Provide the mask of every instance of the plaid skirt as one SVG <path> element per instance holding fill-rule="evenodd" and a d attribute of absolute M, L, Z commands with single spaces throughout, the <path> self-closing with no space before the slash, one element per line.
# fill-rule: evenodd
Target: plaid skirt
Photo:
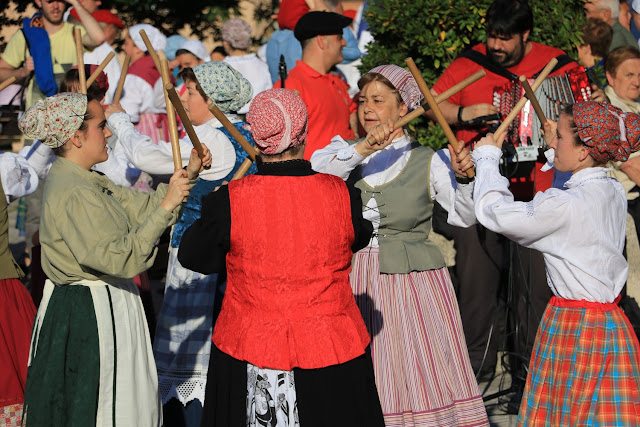
<path fill-rule="evenodd" d="M 545 312 L 538 331 L 517 424 L 521 426 L 553 426 L 600 425 L 633 426 L 640 425 L 640 349 L 638 341 L 628 319 L 616 303 L 594 303 L 583 301 L 572 301 L 553 297 Z"/>

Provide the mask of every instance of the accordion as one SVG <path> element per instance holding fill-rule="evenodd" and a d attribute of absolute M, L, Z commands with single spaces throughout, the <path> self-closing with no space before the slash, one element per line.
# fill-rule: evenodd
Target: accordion
<path fill-rule="evenodd" d="M 589 101 L 591 94 L 591 87 L 586 73 L 583 68 L 579 67 L 570 70 L 561 75 L 547 77 L 539 88 L 535 91 L 535 95 L 540 104 L 545 116 L 552 120 L 557 121 L 563 106 L 580 100 Z M 528 102 L 507 130 L 506 140 L 516 147 L 531 147 L 547 149 L 542 133 L 540 132 L 541 124 L 530 102 Z M 499 108 L 499 113 L 504 119 L 524 95 L 524 90 L 519 81 L 511 81 L 502 86 L 493 88 L 493 105 Z M 533 84 L 533 79 L 529 79 L 529 83 Z"/>

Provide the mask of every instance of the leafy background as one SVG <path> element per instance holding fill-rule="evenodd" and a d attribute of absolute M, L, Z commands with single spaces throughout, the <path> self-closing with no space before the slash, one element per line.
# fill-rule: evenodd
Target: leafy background
<path fill-rule="evenodd" d="M 413 58 L 430 88 L 449 64 L 462 52 L 477 43 L 486 41 L 485 14 L 492 0 L 371 0 L 365 18 L 376 41 L 369 45 L 361 70 L 365 72 L 377 65 L 391 63 L 405 67 L 404 58 Z M 557 0 L 551 1 L 529 0 L 534 16 L 534 29 L 531 40 L 562 49 L 573 58 L 577 58 L 575 46 L 581 42 L 580 28 L 584 21 L 584 0 Z M 441 128 L 422 117 L 408 125 L 408 131 L 422 143 L 438 149 L 447 142 Z"/>

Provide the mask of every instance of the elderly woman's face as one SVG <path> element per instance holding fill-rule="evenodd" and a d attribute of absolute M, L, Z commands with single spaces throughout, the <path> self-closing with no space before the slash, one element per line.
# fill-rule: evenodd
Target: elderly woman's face
<path fill-rule="evenodd" d="M 640 59 L 632 58 L 624 61 L 620 64 L 615 72 L 615 76 L 607 72 L 607 79 L 609 84 L 614 90 L 617 95 L 624 100 L 629 101 L 635 101 L 640 95 Z"/>
<path fill-rule="evenodd" d="M 358 109 L 358 117 L 361 124 L 367 133 L 373 127 L 381 123 L 385 123 L 390 119 L 394 122 L 408 113 L 408 108 L 404 103 L 398 104 L 397 93 L 386 85 L 379 81 L 372 81 L 363 87 L 360 93 Z"/>

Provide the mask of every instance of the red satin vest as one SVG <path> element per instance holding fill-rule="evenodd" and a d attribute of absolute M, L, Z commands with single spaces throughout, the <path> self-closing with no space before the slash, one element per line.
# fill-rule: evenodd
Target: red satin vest
<path fill-rule="evenodd" d="M 336 176 L 318 174 L 304 177 L 252 175 L 230 183 L 231 229 L 230 250 L 227 256 L 227 286 L 222 308 L 214 329 L 213 341 L 220 350 L 235 358 L 265 368 L 289 370 L 295 367 L 311 369 L 343 363 L 362 355 L 370 339 L 360 312 L 356 305 L 349 281 L 354 235 L 348 191 L 344 182 Z"/>

